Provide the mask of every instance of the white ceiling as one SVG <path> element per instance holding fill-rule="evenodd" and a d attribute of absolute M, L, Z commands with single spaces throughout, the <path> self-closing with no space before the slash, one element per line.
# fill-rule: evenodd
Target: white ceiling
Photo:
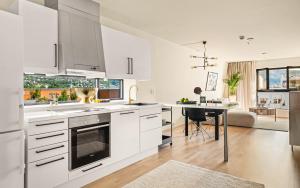
<path fill-rule="evenodd" d="M 300 0 L 100 0 L 101 4 L 101 15 L 147 32 L 176 43 L 181 44 L 192 43 L 204 40 L 207 40 L 208 55 L 212 56 L 216 56 L 225 61 L 246 60 L 256 60 L 263 59 L 293 57 L 300 56 Z M 239 41 L 239 35 L 244 35 L 247 37 L 255 37 L 254 41 L 249 45 L 244 41 Z M 198 49 L 201 54 L 203 50 L 201 45 L 191 45 L 190 47 Z M 261 52 L 267 52 L 267 55 L 262 55 Z"/>

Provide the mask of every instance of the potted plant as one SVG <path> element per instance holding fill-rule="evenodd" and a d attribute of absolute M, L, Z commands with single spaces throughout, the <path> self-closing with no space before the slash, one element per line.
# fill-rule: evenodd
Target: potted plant
<path fill-rule="evenodd" d="M 224 80 L 228 87 L 229 100 L 232 102 L 235 102 L 236 100 L 236 96 L 237 88 L 239 84 L 242 79 L 242 77 L 240 73 L 238 72 L 233 74 L 230 77 L 230 78 Z"/>

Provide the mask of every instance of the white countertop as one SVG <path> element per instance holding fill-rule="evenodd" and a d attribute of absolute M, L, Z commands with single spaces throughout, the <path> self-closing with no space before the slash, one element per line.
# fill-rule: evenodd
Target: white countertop
<path fill-rule="evenodd" d="M 66 108 L 62 108 L 65 110 L 58 109 L 48 110 L 45 109 L 37 111 L 33 111 L 31 110 L 24 113 L 24 120 L 25 124 L 27 123 L 50 120 L 68 118 L 72 117 L 81 116 L 92 115 L 102 113 L 111 113 L 130 110 L 139 110 L 139 109 L 155 107 L 162 106 L 161 104 L 146 105 L 142 106 L 132 105 L 119 104 L 103 105 L 99 104 L 99 105 L 94 104 L 92 107 L 76 106 L 70 106 Z M 100 110 L 86 112 L 80 111 L 77 110 L 80 108 L 85 108 L 98 109 Z"/>

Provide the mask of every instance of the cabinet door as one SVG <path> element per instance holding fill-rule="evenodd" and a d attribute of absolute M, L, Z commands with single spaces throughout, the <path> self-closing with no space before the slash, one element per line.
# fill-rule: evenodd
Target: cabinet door
<path fill-rule="evenodd" d="M 131 51 L 132 57 L 132 75 L 133 73 L 135 79 L 138 80 L 150 80 L 151 78 L 151 51 L 149 42 L 144 39 L 143 39 L 136 37 L 132 37 L 132 49 L 131 47 L 132 53 Z"/>
<path fill-rule="evenodd" d="M 22 129 L 23 123 L 23 105 L 23 69 L 22 65 L 23 59 L 23 46 L 22 23 L 22 19 L 20 16 L 9 13 L 8 12 L 0 11 L 0 53 L 0 74 L 1 78 L 0 87 L 0 128 L 0 132 L 5 132 Z"/>
<path fill-rule="evenodd" d="M 25 1 L 20 1 L 20 13 L 23 17 L 24 35 L 24 62 L 25 72 L 46 73 L 58 73 L 58 18 L 57 11 L 31 2 Z"/>
<path fill-rule="evenodd" d="M 123 79 L 130 78 L 134 78 L 134 74 L 131 74 L 130 63 L 130 58 L 132 58 L 131 50 L 132 46 L 132 36 L 129 35 L 125 33 L 106 27 L 102 25 L 102 33 L 103 45 L 104 53 L 106 68 L 106 74 L 108 78 L 119 78 Z"/>
<path fill-rule="evenodd" d="M 3 188 L 23 188 L 24 186 L 24 157 L 25 159 L 24 152 L 24 135 L 23 131 L 19 131 L 17 132 L 13 132 L 4 134 L 0 134 L 0 149 L 1 153 L 0 158 L 0 187 Z"/>
<path fill-rule="evenodd" d="M 61 154 L 63 155 L 59 155 L 49 158 L 28 164 L 27 169 L 27 187 L 30 188 L 52 188 L 64 183 L 68 181 L 68 154 Z"/>
<path fill-rule="evenodd" d="M 114 161 L 118 161 L 134 155 L 138 153 L 139 151 L 139 120 L 138 111 L 128 111 L 124 112 L 112 113 L 111 120 L 111 140 L 112 144 L 111 149 L 111 157 L 112 157 Z"/>

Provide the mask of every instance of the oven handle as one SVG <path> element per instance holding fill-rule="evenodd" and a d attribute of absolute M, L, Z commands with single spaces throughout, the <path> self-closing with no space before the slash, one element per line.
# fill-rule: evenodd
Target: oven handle
<path fill-rule="evenodd" d="M 104 164 L 101 163 L 97 165 L 87 169 L 83 169 L 82 172 L 86 172 L 101 166 Z"/>
<path fill-rule="evenodd" d="M 91 130 L 99 129 L 100 128 L 109 127 L 110 125 L 111 124 L 107 124 L 103 125 L 97 126 L 87 128 L 83 128 L 79 129 L 81 128 L 77 129 L 77 132 L 81 132 Z"/>

